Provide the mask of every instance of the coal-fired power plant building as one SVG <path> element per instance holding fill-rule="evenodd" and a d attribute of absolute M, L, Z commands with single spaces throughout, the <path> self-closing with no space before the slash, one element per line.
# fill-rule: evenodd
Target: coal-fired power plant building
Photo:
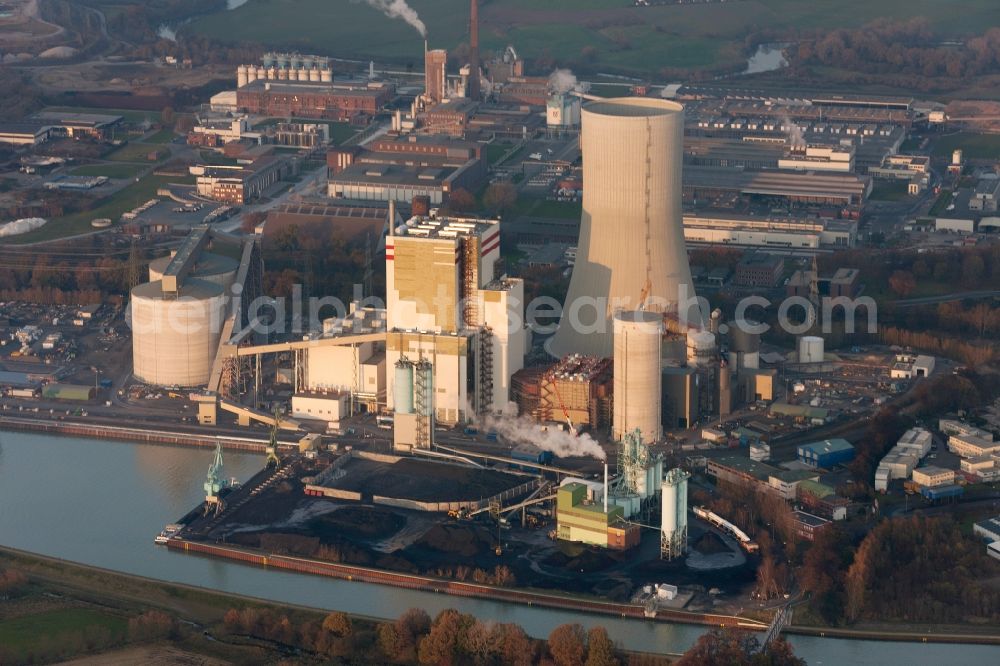
<path fill-rule="evenodd" d="M 584 193 L 578 254 L 560 324 L 549 345 L 549 353 L 559 357 L 572 353 L 609 357 L 613 348 L 612 318 L 616 310 L 644 310 L 667 313 L 690 325 L 701 327 L 703 317 L 695 302 L 683 233 L 681 172 L 684 117 L 683 107 L 675 102 L 648 98 L 613 98 L 589 103 L 583 107 L 581 118 Z"/>

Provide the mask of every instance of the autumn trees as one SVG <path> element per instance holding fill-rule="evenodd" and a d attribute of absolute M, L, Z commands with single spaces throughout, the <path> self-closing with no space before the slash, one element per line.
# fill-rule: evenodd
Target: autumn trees
<path fill-rule="evenodd" d="M 699 639 L 683 656 L 677 663 L 677 666 L 716 666 L 722 664 L 729 666 L 803 666 L 806 662 L 794 655 L 789 644 L 781 638 L 772 641 L 766 650 L 762 650 L 759 640 L 754 634 L 736 629 L 715 629 L 703 635 Z"/>
<path fill-rule="evenodd" d="M 916 622 L 1000 622 L 1000 592 L 986 581 L 996 576 L 999 568 L 986 554 L 979 541 L 963 537 L 957 525 L 949 518 L 914 517 L 888 519 L 876 526 L 861 542 L 845 575 L 844 616 L 847 621 L 895 619 Z"/>
<path fill-rule="evenodd" d="M 957 79 L 985 74 L 994 70 L 1000 62 L 1000 29 L 991 27 L 982 34 L 967 40 L 961 45 L 943 45 L 933 37 L 933 30 L 927 18 L 920 17 L 905 21 L 894 21 L 879 19 L 857 29 L 841 29 L 825 31 L 812 40 L 802 39 L 793 50 L 792 61 L 797 65 L 820 65 L 868 74 L 886 74 L 911 77 L 915 80 L 942 77 Z"/>

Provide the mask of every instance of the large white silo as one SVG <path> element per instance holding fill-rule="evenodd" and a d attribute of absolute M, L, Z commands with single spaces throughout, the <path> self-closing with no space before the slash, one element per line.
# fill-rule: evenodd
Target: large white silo
<path fill-rule="evenodd" d="M 823 338 L 816 336 L 801 336 L 798 342 L 798 363 L 821 363 L 824 359 L 824 342 Z"/>
<path fill-rule="evenodd" d="M 237 88 L 244 87 L 248 82 L 248 65 L 240 65 L 237 69 Z"/>
<path fill-rule="evenodd" d="M 398 414 L 414 414 L 414 364 L 406 358 L 401 358 L 395 365 L 395 379 L 393 387 L 394 395 L 394 411 Z"/>
<path fill-rule="evenodd" d="M 616 313 L 613 322 L 614 386 L 614 401 L 612 434 L 615 439 L 622 439 L 625 434 L 637 429 L 641 432 L 643 442 L 656 442 L 662 437 L 661 412 L 661 351 L 663 331 L 663 316 L 656 312 L 630 311 Z"/>
<path fill-rule="evenodd" d="M 205 385 L 208 381 L 212 364 L 218 348 L 225 311 L 225 294 L 221 285 L 201 279 L 187 279 L 176 298 L 164 296 L 160 281 L 141 284 L 132 290 L 130 303 L 133 344 L 133 373 L 141 381 L 153 385 L 190 387 Z"/>
<path fill-rule="evenodd" d="M 603 357 L 610 356 L 612 349 L 611 321 L 614 311 L 642 309 L 676 313 L 683 320 L 700 328 L 703 317 L 695 302 L 682 226 L 681 205 L 681 177 L 684 107 L 672 101 L 648 98 L 614 98 L 589 103 L 583 107 L 581 117 L 581 146 L 583 157 L 583 208 L 577 258 L 559 328 L 549 344 L 549 352 L 560 357 L 574 352 Z"/>
<path fill-rule="evenodd" d="M 678 468 L 674 468 L 667 473 L 662 483 L 661 492 L 662 496 L 661 505 L 661 559 L 672 559 L 683 554 L 687 547 L 687 485 L 689 474 Z"/>

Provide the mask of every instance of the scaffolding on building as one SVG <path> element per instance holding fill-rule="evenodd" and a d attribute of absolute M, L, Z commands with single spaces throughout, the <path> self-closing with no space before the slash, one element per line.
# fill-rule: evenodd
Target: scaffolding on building
<path fill-rule="evenodd" d="M 433 408 L 433 390 L 431 385 L 433 368 L 432 364 L 426 359 L 422 359 L 414 364 L 414 402 L 417 425 L 417 430 L 415 439 L 416 447 L 424 449 L 429 449 L 431 445 L 430 441 L 432 429 L 431 419 Z"/>
<path fill-rule="evenodd" d="M 493 388 L 493 332 L 491 327 L 485 326 L 479 331 L 478 396 L 478 402 L 477 409 L 480 414 L 489 412 L 492 408 Z"/>

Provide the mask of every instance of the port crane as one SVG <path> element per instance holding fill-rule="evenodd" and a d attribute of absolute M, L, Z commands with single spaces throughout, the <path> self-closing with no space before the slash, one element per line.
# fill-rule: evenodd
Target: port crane
<path fill-rule="evenodd" d="M 274 413 L 274 422 L 271 429 L 269 442 L 266 448 L 266 459 L 265 468 L 272 465 L 276 468 L 280 468 L 280 460 L 277 454 L 278 443 L 277 434 L 280 424 L 280 414 L 279 409 L 275 406 Z"/>
<path fill-rule="evenodd" d="M 224 503 L 220 496 L 220 492 L 225 485 L 223 474 L 223 456 L 221 443 L 217 442 L 213 460 L 208 469 L 204 489 L 206 494 L 205 501 L 205 515 L 213 514 L 218 515 L 224 508 Z"/>

